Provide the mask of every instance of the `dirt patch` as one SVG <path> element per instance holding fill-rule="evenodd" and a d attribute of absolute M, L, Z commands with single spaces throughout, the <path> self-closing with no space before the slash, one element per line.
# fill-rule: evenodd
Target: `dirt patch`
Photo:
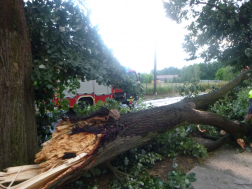
<path fill-rule="evenodd" d="M 151 175 L 157 177 L 165 181 L 169 181 L 167 179 L 167 174 L 170 170 L 171 171 L 175 169 L 172 167 L 173 162 L 173 158 L 165 158 L 164 160 L 156 163 L 155 166 L 148 171 L 150 176 Z M 178 155 L 176 160 L 174 161 L 178 164 L 178 168 L 181 172 L 186 173 L 195 167 L 195 166 L 199 164 L 199 161 L 195 157 L 187 155 Z"/>
<path fill-rule="evenodd" d="M 172 166 L 173 162 L 173 158 L 166 158 L 159 162 L 156 162 L 154 166 L 148 171 L 150 176 L 154 176 L 159 178 L 167 182 L 167 176 L 168 172 L 174 170 Z M 93 185 L 98 184 L 99 188 L 97 189 L 112 189 L 109 185 L 112 180 L 114 177 L 113 173 L 108 172 L 110 173 L 106 174 L 96 177 L 84 178 L 83 179 L 78 181 L 85 183 L 89 185 Z M 178 164 L 178 168 L 181 172 L 186 173 L 192 169 L 197 165 L 199 165 L 199 161 L 195 157 L 187 155 L 178 155 L 176 161 L 174 161 Z M 70 184 L 66 185 L 60 189 L 77 189 L 82 188 L 84 187 L 73 186 L 71 182 Z"/>

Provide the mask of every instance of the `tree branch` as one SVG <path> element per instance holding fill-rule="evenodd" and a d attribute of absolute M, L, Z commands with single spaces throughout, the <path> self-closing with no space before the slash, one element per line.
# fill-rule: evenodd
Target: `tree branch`
<path fill-rule="evenodd" d="M 192 3 L 196 5 L 200 4 L 204 4 L 209 6 L 214 7 L 223 12 L 227 14 L 228 14 L 230 13 L 226 11 L 218 6 L 217 5 L 204 2 L 196 1 L 196 3 Z"/>
<path fill-rule="evenodd" d="M 235 87 L 239 85 L 244 79 L 246 79 L 248 73 L 252 72 L 252 70 L 248 70 L 241 72 L 233 81 L 224 86 L 218 90 L 210 93 L 208 94 L 198 96 L 194 98 L 185 98 L 185 99 L 181 101 L 181 103 L 192 102 L 194 102 L 196 106 L 196 109 L 200 109 L 205 107 L 210 104 L 214 103 L 216 101 L 220 98 L 224 96 L 224 95 Z"/>

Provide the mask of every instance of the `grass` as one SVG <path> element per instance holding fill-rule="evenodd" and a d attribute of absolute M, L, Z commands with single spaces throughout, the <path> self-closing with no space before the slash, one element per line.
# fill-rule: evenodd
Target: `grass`
<path fill-rule="evenodd" d="M 157 94 L 175 94 L 176 92 L 176 88 L 177 86 L 181 86 L 184 84 L 182 83 L 160 83 L 156 85 L 156 88 Z M 226 82 L 222 81 L 224 82 L 216 83 L 218 82 L 200 83 L 198 84 L 201 85 L 205 88 L 206 88 L 206 91 L 210 91 L 212 87 L 213 86 L 221 88 L 222 87 L 228 83 Z M 143 85 L 142 83 L 144 90 L 144 94 L 153 94 L 153 90 L 154 86 L 153 84 L 147 84 L 146 86 L 145 82 Z"/>

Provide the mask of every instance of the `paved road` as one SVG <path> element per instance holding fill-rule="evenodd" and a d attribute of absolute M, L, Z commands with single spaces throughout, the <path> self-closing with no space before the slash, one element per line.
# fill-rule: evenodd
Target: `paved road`
<path fill-rule="evenodd" d="M 226 145 L 220 149 L 212 156 L 205 161 L 202 165 L 197 166 L 189 172 L 195 173 L 197 181 L 193 183 L 192 182 L 194 189 L 252 189 L 252 155 L 251 150 L 247 150 L 242 153 L 237 153 L 235 147 Z"/>
<path fill-rule="evenodd" d="M 162 99 L 148 100 L 143 102 L 146 103 L 150 103 L 155 106 L 157 107 L 171 104 L 175 103 L 183 99 L 185 97 L 174 97 L 170 98 L 171 97 Z"/>

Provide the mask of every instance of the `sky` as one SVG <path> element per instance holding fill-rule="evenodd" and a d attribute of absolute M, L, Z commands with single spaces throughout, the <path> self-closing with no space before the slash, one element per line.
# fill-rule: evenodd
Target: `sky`
<path fill-rule="evenodd" d="M 165 16 L 165 11 L 163 7 L 162 0 L 91 0 L 89 3 L 92 13 L 90 18 L 93 25 L 99 25 L 99 32 L 106 45 L 113 50 L 115 56 L 123 66 L 130 68 L 142 73 L 149 73 L 154 67 L 154 56 L 155 48 L 156 46 L 157 58 L 157 70 L 172 66 L 174 67 L 181 68 L 195 63 L 199 63 L 199 61 L 184 61 L 189 56 L 182 50 L 182 45 L 186 32 L 185 25 L 178 24 Z"/>

